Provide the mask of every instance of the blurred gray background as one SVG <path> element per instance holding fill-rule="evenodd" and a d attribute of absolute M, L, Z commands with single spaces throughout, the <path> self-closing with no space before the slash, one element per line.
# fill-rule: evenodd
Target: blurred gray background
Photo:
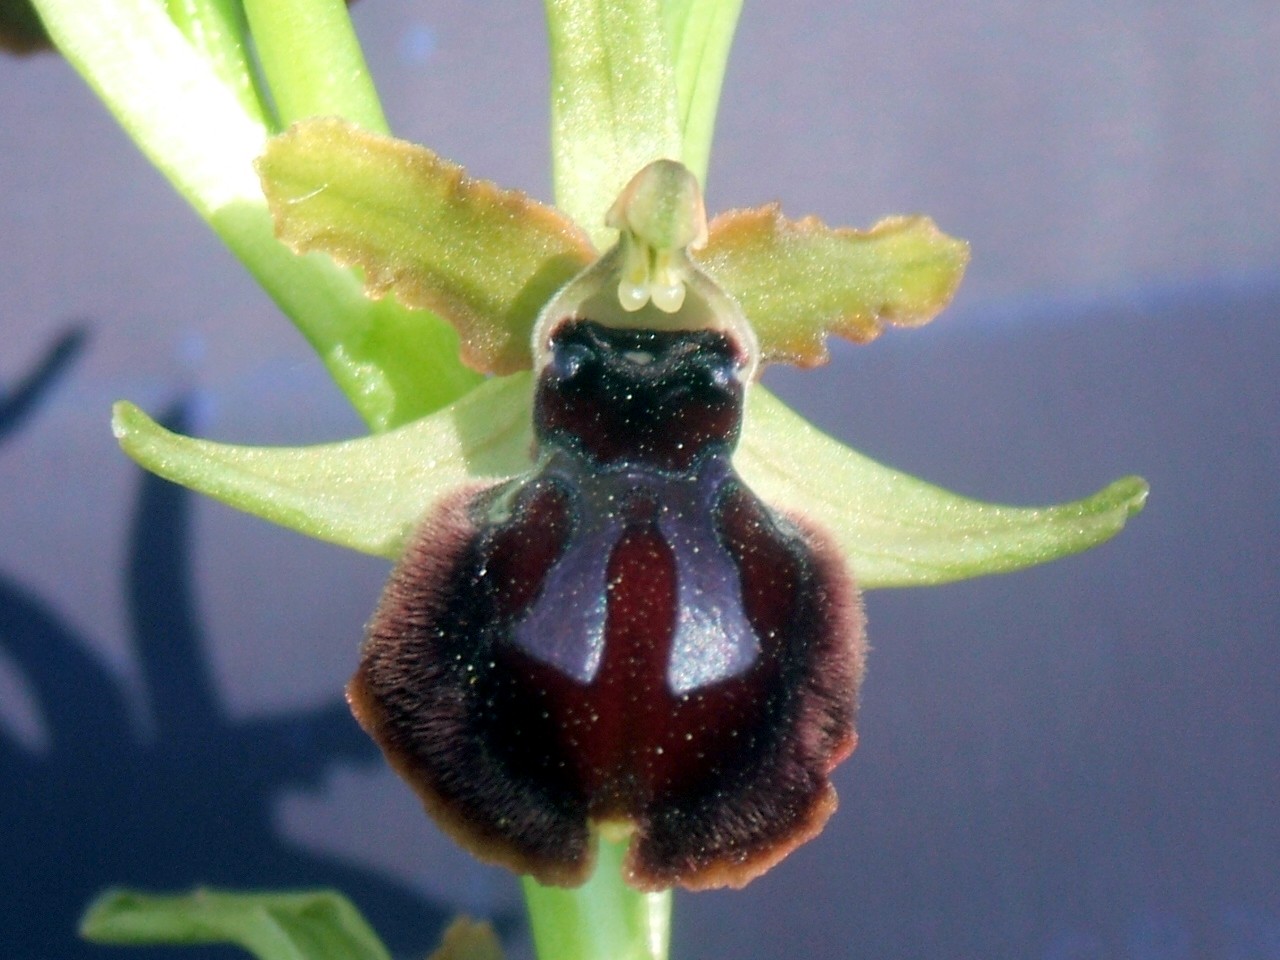
<path fill-rule="evenodd" d="M 1130 471 L 1151 480 L 1151 503 L 1121 537 L 1097 551 L 1028 572 L 930 590 L 875 593 L 867 598 L 873 646 L 856 754 L 836 775 L 843 805 L 824 835 L 744 891 L 677 897 L 675 957 L 965 960 L 1277 960 L 1280 956 L 1280 393 L 1280 6 L 1274 0 L 918 3 L 756 0 L 747 4 L 729 71 L 707 194 L 710 210 L 781 200 L 787 213 L 861 226 L 893 212 L 925 212 L 973 245 L 973 262 L 957 302 L 930 327 L 835 351 L 832 365 L 814 372 L 772 371 L 768 380 L 820 426 L 879 459 L 981 499 L 1031 504 L 1076 498 Z M 0 59 L 0 887 L 6 955 L 21 960 L 113 955 L 76 945 L 69 930 L 85 898 L 110 881 L 180 889 L 195 883 L 346 886 L 402 955 L 421 955 L 455 910 L 497 914 L 516 952 L 525 950 L 515 880 L 476 864 L 440 837 L 346 719 L 339 696 L 387 565 L 298 537 L 144 478 L 116 449 L 107 426 L 110 401 L 126 397 L 188 430 L 227 441 L 297 443 L 354 435 L 361 427 L 289 324 L 154 172 L 60 59 Z M 354 12 L 395 130 L 465 164 L 472 173 L 549 197 L 544 31 L 539 3 L 365 1 Z"/>

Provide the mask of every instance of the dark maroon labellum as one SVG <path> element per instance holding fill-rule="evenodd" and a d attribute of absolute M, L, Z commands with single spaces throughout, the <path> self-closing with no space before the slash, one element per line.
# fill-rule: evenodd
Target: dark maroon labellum
<path fill-rule="evenodd" d="M 862 658 L 862 616 L 853 585 L 825 536 L 769 509 L 739 480 L 730 462 L 743 412 L 742 351 L 723 332 L 627 330 L 571 319 L 552 332 L 550 359 L 537 381 L 534 416 L 538 464 L 527 477 L 459 495 L 427 517 L 386 587 L 348 693 L 356 715 L 445 828 L 481 856 L 558 885 L 582 883 L 593 864 L 592 824 L 633 826 L 627 880 L 641 889 L 743 885 L 818 831 L 836 805 L 828 773 L 854 746 L 853 714 Z"/>

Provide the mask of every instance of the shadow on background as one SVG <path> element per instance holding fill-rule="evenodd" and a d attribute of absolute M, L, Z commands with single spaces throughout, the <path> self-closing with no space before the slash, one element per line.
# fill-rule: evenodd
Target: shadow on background
<path fill-rule="evenodd" d="M 108 960 L 130 952 L 81 943 L 75 936 L 78 919 L 91 898 L 109 884 L 178 891 L 200 884 L 227 887 L 335 887 L 350 895 L 396 953 L 424 954 L 436 941 L 446 917 L 442 906 L 371 872 L 324 859 L 280 839 L 272 823 L 272 802 L 285 789 L 319 786 L 324 768 L 338 760 L 378 762 L 378 752 L 354 723 L 344 703 L 267 719 L 233 721 L 220 706 L 202 649 L 202 631 L 195 619 L 190 559 L 189 494 L 179 487 L 144 472 L 128 548 L 128 608 L 146 689 L 152 732 L 140 737 L 126 691 L 49 605 L 0 572 L 0 647 L 22 673 L 36 699 L 49 735 L 48 751 L 34 751 L 0 736 L 0 890 L 6 891 L 0 950 L 18 960 Z M 0 442 L 22 427 L 85 346 L 85 330 L 67 333 L 15 388 L 0 395 Z M 171 430 L 185 431 L 181 403 L 162 419 Z M 191 950 L 145 950 L 147 958 L 192 957 Z M 237 949 L 207 948 L 193 956 L 243 957 Z"/>
<path fill-rule="evenodd" d="M 88 335 L 87 329 L 81 325 L 70 328 L 58 337 L 42 359 L 11 389 L 0 389 L 0 444 L 19 428 L 34 411 L 42 397 L 49 392 L 72 364 L 85 345 Z"/>

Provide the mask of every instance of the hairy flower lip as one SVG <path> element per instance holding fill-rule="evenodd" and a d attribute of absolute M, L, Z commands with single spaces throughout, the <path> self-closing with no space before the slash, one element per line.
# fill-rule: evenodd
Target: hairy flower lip
<path fill-rule="evenodd" d="M 734 472 L 729 459 L 739 434 L 745 386 L 732 372 L 748 362 L 739 344 L 721 330 L 646 330 L 572 319 L 555 326 L 534 399 L 535 466 L 517 480 L 455 494 L 424 518 L 387 584 L 347 694 L 356 716 L 444 829 L 479 856 L 557 885 L 579 885 L 592 873 L 597 824 L 625 822 L 633 828 L 624 870 L 628 883 L 643 891 L 744 885 L 819 831 L 836 806 L 828 774 L 852 750 L 854 709 L 864 654 L 864 623 L 856 587 L 831 539 L 808 520 L 785 518 L 763 504 Z M 594 280 L 613 297 L 613 273 Z"/>

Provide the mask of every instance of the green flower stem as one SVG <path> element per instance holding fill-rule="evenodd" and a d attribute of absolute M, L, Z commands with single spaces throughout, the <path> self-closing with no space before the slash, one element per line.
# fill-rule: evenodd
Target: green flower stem
<path fill-rule="evenodd" d="M 457 331 L 431 312 L 409 310 L 393 299 L 369 300 L 355 274 L 322 255 L 298 257 L 275 240 L 270 214 L 256 203 L 221 210 L 209 217 L 209 223 L 248 268 L 257 281 L 293 321 L 324 362 L 331 377 L 374 433 L 398 427 L 449 404 L 480 382 L 480 376 L 460 365 Z"/>
<path fill-rule="evenodd" d="M 266 132 L 262 115 L 246 108 L 233 87 L 154 0 L 35 0 L 35 5 L 50 34 L 67 59 L 95 91 L 139 147 L 205 219 L 224 206 L 262 198 L 251 163 L 265 142 Z"/>
<path fill-rule="evenodd" d="M 33 0 L 52 38 L 147 156 L 241 260 L 315 348 L 356 409 L 374 430 L 388 429 L 439 408 L 475 385 L 479 378 L 460 364 L 457 334 L 440 319 L 424 311 L 408 311 L 393 300 L 368 301 L 355 274 L 324 256 L 296 257 L 275 239 L 273 225 L 253 162 L 264 151 L 268 130 L 263 117 L 247 110 L 235 90 L 175 24 L 156 0 Z"/>
<path fill-rule="evenodd" d="M 245 0 L 244 4 L 258 53 L 282 126 L 309 116 L 340 116 L 376 133 L 388 133 L 385 117 L 343 0 Z"/>
<path fill-rule="evenodd" d="M 523 881 L 537 955 L 543 960 L 667 960 L 672 896 L 671 891 L 654 894 L 640 894 L 621 881 L 621 865 L 626 845 L 601 839 L 596 870 L 587 884 L 575 889 L 545 887 L 528 878 Z"/>
<path fill-rule="evenodd" d="M 248 26 L 242 5 L 236 0 L 167 0 L 165 7 L 172 21 L 211 67 L 220 80 L 233 90 L 246 114 L 266 124 L 270 113 L 261 89 L 248 38 Z"/>

